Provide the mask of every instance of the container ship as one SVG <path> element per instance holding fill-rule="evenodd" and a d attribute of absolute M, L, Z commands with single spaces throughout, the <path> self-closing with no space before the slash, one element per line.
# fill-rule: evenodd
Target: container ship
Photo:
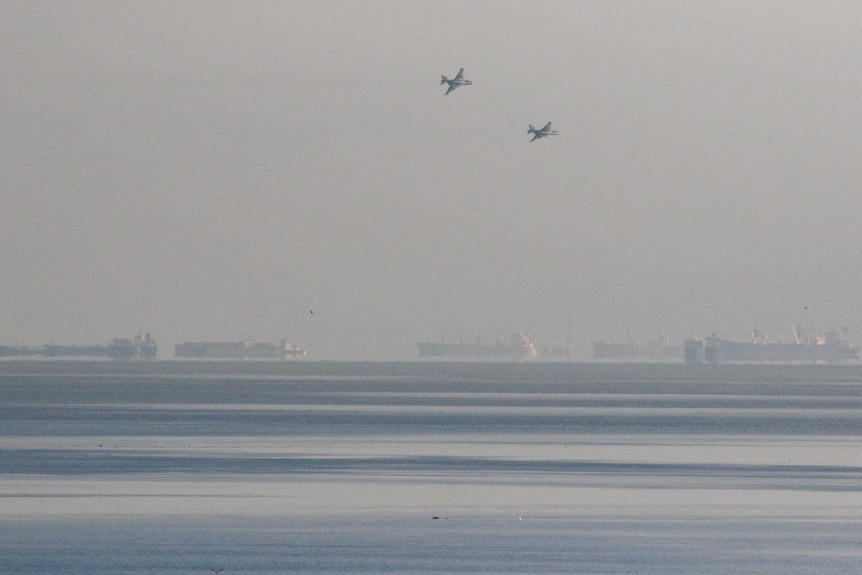
<path fill-rule="evenodd" d="M 847 330 L 829 332 L 823 336 L 816 335 L 804 336 L 798 328 L 794 328 L 794 342 L 770 342 L 760 330 L 753 330 L 752 341 L 744 342 L 725 340 L 714 335 L 701 339 L 686 340 L 684 348 L 685 363 L 747 362 L 778 363 L 837 363 L 858 360 L 860 348 L 847 338 Z"/>
<path fill-rule="evenodd" d="M 60 358 L 103 358 L 119 360 L 146 359 L 156 358 L 157 346 L 155 341 L 149 333 L 136 335 L 133 339 L 114 339 L 109 345 L 60 345 L 48 344 L 41 346 L 0 346 L 0 357 L 37 357 Z"/>
<path fill-rule="evenodd" d="M 537 355 L 537 348 L 528 334 L 513 334 L 508 344 L 502 342 L 498 340 L 491 344 L 483 344 L 479 339 L 474 343 L 423 342 L 417 343 L 419 358 L 482 359 L 501 359 L 524 360 L 531 359 Z"/>
<path fill-rule="evenodd" d="M 279 343 L 246 341 L 236 342 L 187 342 L 175 344 L 175 356 L 179 358 L 210 359 L 239 359 L 243 360 L 262 359 L 276 359 L 280 360 L 298 358 L 306 355 L 306 350 L 283 340 Z"/>

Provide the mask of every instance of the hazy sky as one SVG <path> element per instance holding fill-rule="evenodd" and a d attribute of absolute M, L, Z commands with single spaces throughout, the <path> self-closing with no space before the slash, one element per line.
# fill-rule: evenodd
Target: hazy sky
<path fill-rule="evenodd" d="M 862 340 L 862 26 L 862 2 L 643 1 L 335 2 L 52 2 L 0 0 L 0 344 L 99 343 L 149 330 L 160 344 L 160 358 L 173 356 L 173 343 L 190 340 L 288 339 L 308 348 L 310 359 L 411 359 L 418 340 L 502 338 L 523 330 L 550 344 L 570 331 L 585 355 L 591 338 L 625 339 L 627 325 L 652 340 L 660 328 L 674 341 L 711 332 L 742 339 L 757 321 L 776 339 L 795 322 L 811 322 L 822 329 L 844 326 Z M 475 84 L 445 96 L 438 79 L 462 68 Z M 551 120 L 562 135 L 529 143 L 526 126 Z"/>

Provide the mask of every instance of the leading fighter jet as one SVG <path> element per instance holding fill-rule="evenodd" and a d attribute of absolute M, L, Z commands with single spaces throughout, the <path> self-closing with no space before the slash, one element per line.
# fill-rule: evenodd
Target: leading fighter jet
<path fill-rule="evenodd" d="M 553 135 L 559 135 L 559 132 L 556 130 L 551 130 L 551 126 L 552 122 L 548 122 L 542 129 L 537 129 L 530 124 L 528 128 L 528 135 L 533 133 L 533 138 L 529 141 L 532 142 L 537 139 Z"/>
<path fill-rule="evenodd" d="M 465 69 L 461 68 L 456 76 L 452 79 L 448 79 L 445 75 L 441 76 L 441 80 L 440 85 L 446 84 L 450 85 L 444 95 L 447 95 L 458 87 L 466 85 L 471 85 L 474 83 L 471 81 L 463 79 L 464 70 Z"/>

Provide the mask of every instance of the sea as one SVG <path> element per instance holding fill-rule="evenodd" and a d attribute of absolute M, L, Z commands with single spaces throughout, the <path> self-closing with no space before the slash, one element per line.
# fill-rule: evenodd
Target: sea
<path fill-rule="evenodd" d="M 150 362 L 0 360 L 0 573 L 7 574 L 535 574 L 845 574 L 862 572 L 862 365 L 736 365 L 424 362 L 399 363 L 154 361 Z"/>

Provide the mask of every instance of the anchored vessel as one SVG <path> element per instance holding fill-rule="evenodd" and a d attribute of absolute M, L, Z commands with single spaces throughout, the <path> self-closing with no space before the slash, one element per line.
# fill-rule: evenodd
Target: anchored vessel
<path fill-rule="evenodd" d="M 683 355 L 683 348 L 677 345 L 671 345 L 665 341 L 655 342 L 638 342 L 632 341 L 627 343 L 604 340 L 592 341 L 593 358 L 601 360 L 628 361 L 660 361 L 679 360 Z"/>
<path fill-rule="evenodd" d="M 537 350 L 532 340 L 528 334 L 513 334 L 508 345 L 498 341 L 492 344 L 483 344 L 478 340 L 474 343 L 421 342 L 417 344 L 419 358 L 491 359 L 505 359 L 524 360 L 534 358 L 537 354 Z"/>
<path fill-rule="evenodd" d="M 742 342 L 726 340 L 713 335 L 700 339 L 686 340 L 685 345 L 685 363 L 722 362 L 762 362 L 785 363 L 835 363 L 859 359 L 860 348 L 848 339 L 846 328 L 839 332 L 835 331 L 829 332 L 824 336 L 817 335 L 803 336 L 801 330 L 794 328 L 795 341 L 789 342 L 769 342 L 761 330 L 752 330 L 752 341 Z"/>
<path fill-rule="evenodd" d="M 6 346 L 0 347 L 0 356 L 11 357 L 50 357 L 54 358 L 69 357 L 104 358 L 121 360 L 128 359 L 152 359 L 156 357 L 157 351 L 157 346 L 155 341 L 149 333 L 136 335 L 133 339 L 115 339 L 108 345 L 59 345 L 49 344 L 41 346 Z"/>
<path fill-rule="evenodd" d="M 175 356 L 181 358 L 216 359 L 284 359 L 301 357 L 306 355 L 306 350 L 283 340 L 279 343 L 245 341 L 239 342 L 183 342 L 175 345 Z"/>

